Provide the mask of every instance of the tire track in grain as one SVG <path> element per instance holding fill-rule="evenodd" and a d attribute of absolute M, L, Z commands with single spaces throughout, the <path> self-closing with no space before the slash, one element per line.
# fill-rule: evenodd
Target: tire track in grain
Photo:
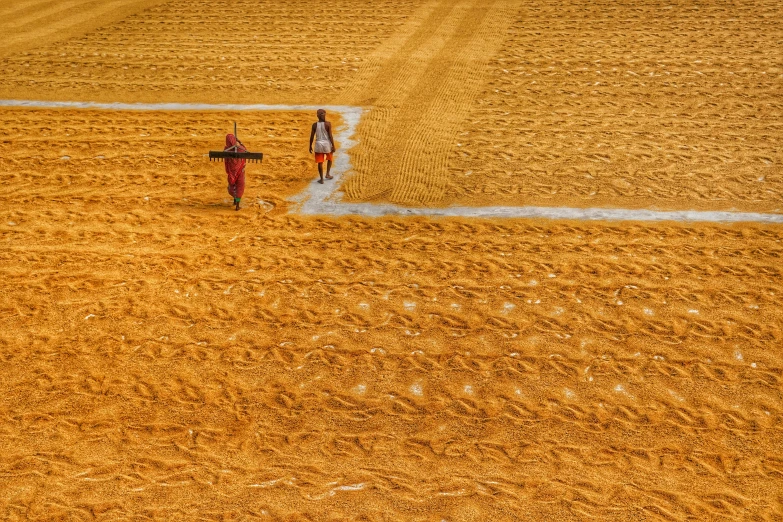
<path fill-rule="evenodd" d="M 449 148 L 449 139 L 468 110 L 470 101 L 479 85 L 484 65 L 503 40 L 511 9 L 503 2 L 494 2 L 488 6 L 484 3 L 473 1 L 450 6 L 441 6 L 438 12 L 449 10 L 436 27 L 437 19 L 423 25 L 419 33 L 432 35 L 427 39 L 415 38 L 400 50 L 403 57 L 391 61 L 373 84 L 381 92 L 374 107 L 365 117 L 365 122 L 360 128 L 362 142 L 356 150 L 356 173 L 345 185 L 345 193 L 352 199 L 390 198 L 395 201 L 415 201 L 434 187 L 435 183 L 417 179 L 445 176 L 445 158 L 429 159 L 447 155 Z"/>
<path fill-rule="evenodd" d="M 457 57 L 450 63 L 446 60 L 437 62 L 427 73 L 413 92 L 417 97 L 414 103 L 407 103 L 408 108 L 419 107 L 411 116 L 418 118 L 413 133 L 406 129 L 406 148 L 403 154 L 400 172 L 391 196 L 391 200 L 402 203 L 437 204 L 444 192 L 448 176 L 447 167 L 448 155 L 454 144 L 452 139 L 469 110 L 475 94 L 481 85 L 486 64 L 504 38 L 513 9 L 503 7 L 503 3 L 495 2 L 489 5 L 481 4 L 474 5 L 467 13 L 457 33 L 461 37 L 452 40 L 443 52 L 448 56 Z M 428 93 L 427 86 L 437 84 L 439 78 L 443 78 L 436 91 Z M 420 107 L 430 107 L 422 114 Z M 462 35 L 467 35 L 467 42 L 463 41 Z"/>
<path fill-rule="evenodd" d="M 373 80 L 369 82 L 368 92 L 378 92 L 373 108 L 364 117 L 359 129 L 363 139 L 355 151 L 357 173 L 372 172 L 376 165 L 385 164 L 389 156 L 393 156 L 392 143 L 386 143 L 386 129 L 395 125 L 398 118 L 401 103 L 415 85 L 415 80 L 440 51 L 456 29 L 457 8 L 453 3 L 442 1 L 412 36 L 389 61 Z M 364 175 L 355 176 L 347 181 L 343 188 L 350 198 L 372 199 L 389 190 L 381 178 L 381 173 L 377 172 L 374 176 Z"/>
<path fill-rule="evenodd" d="M 400 73 L 400 64 L 404 62 L 414 49 L 430 36 L 429 32 L 424 30 L 448 13 L 452 6 L 447 3 L 429 1 L 421 6 L 407 18 L 403 26 L 387 39 L 383 45 L 377 47 L 361 64 L 355 79 L 335 99 L 332 104 L 337 105 L 373 105 L 377 99 L 372 94 L 396 79 L 392 72 Z"/>

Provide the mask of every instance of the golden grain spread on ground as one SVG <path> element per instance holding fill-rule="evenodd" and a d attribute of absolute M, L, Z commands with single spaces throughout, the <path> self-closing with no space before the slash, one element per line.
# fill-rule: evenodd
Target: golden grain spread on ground
<path fill-rule="evenodd" d="M 297 521 L 780 520 L 783 516 L 783 227 L 776 225 L 299 216 L 289 200 L 317 177 L 306 146 L 313 112 L 119 111 L 8 107 L 0 115 L 0 520 L 274 520 Z M 365 107 L 342 191 L 348 200 L 435 206 L 546 205 L 782 212 L 781 95 L 783 16 L 775 1 L 691 4 L 426 0 L 262 2 L 0 1 L 0 99 L 351 105 Z M 206 152 L 220 147 L 234 120 L 247 147 L 265 152 L 264 164 L 250 164 L 243 210 L 232 210 L 222 164 L 208 162 Z"/>

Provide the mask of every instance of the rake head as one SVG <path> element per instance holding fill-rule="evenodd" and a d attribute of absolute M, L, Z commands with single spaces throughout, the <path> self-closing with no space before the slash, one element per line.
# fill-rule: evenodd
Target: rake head
<path fill-rule="evenodd" d="M 209 157 L 210 161 L 223 161 L 227 158 L 244 159 L 250 162 L 262 162 L 263 158 L 263 153 L 244 152 L 226 151 L 209 151 Z"/>

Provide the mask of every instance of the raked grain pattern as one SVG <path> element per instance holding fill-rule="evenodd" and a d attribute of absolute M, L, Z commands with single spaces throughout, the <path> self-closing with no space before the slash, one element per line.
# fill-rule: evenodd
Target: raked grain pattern
<path fill-rule="evenodd" d="M 230 4 L 206 0 L 196 0 L 185 3 L 168 1 L 115 23 L 59 44 L 17 53 L 0 61 L 5 74 L 0 79 L 0 98 L 13 98 L 24 92 L 27 99 L 59 99 L 93 101 L 118 101 L 170 102 L 193 101 L 220 103 L 328 103 L 357 76 L 364 59 L 399 27 L 421 2 L 414 0 L 377 1 L 370 4 L 353 0 L 334 0 L 325 10 L 321 1 L 312 0 L 284 3 L 272 0 L 259 1 L 239 0 Z"/>
<path fill-rule="evenodd" d="M 519 221 L 295 217 L 282 212 L 284 190 L 313 176 L 311 162 L 286 150 L 306 140 L 307 116 L 300 113 L 242 113 L 248 144 L 265 141 L 269 159 L 249 167 L 248 207 L 234 213 L 224 191 L 222 166 L 201 156 L 224 131 L 224 113 L 4 109 L 1 123 L 9 138 L 0 156 L 4 192 L 0 198 L 0 358 L 0 514 L 7 519 L 238 518 L 268 520 L 529 520 L 577 518 L 591 520 L 778 518 L 783 412 L 780 359 L 783 234 L 780 227 L 756 225 L 596 224 Z"/>
<path fill-rule="evenodd" d="M 0 117 L 0 520 L 275 520 L 298 521 L 779 520 L 783 515 L 783 401 L 781 397 L 783 325 L 783 231 L 780 226 L 406 218 L 301 217 L 285 213 L 288 198 L 314 179 L 314 167 L 305 149 L 312 116 L 306 113 L 127 112 L 2 108 Z M 781 21 L 776 4 L 764 1 L 716 5 L 596 4 L 449 1 L 381 2 L 338 1 L 315 17 L 316 2 L 200 2 L 162 4 L 72 38 L 2 58 L 1 98 L 119 101 L 367 105 L 372 116 L 357 132 L 355 199 L 426 203 L 524 204 L 572 192 L 574 207 L 604 204 L 589 193 L 596 187 L 621 201 L 646 199 L 644 207 L 723 209 L 730 205 L 774 213 L 780 153 L 770 146 L 779 135 L 775 44 Z M 248 166 L 247 207 L 236 213 L 227 201 L 223 166 L 202 156 L 221 144 L 235 117 L 245 142 L 268 153 L 263 164 Z M 595 186 L 570 183 L 554 166 L 560 158 L 580 169 L 595 161 Z M 671 91 L 650 73 L 654 55 L 694 89 Z M 599 85 L 585 61 L 609 59 L 617 87 Z M 506 162 L 532 166 L 524 176 L 506 172 Z M 361 179 L 375 168 L 394 176 Z M 381 153 L 387 141 L 400 145 L 393 154 Z M 705 69 L 707 55 L 724 68 Z"/>
<path fill-rule="evenodd" d="M 379 201 L 412 206 L 546 206 L 783 212 L 782 127 L 783 62 L 777 50 L 783 33 L 783 22 L 776 2 L 762 1 L 670 7 L 654 2 L 531 2 L 442 2 L 378 73 L 378 84 L 358 99 L 371 100 L 372 107 L 360 129 L 354 176 L 345 183 L 345 192 L 352 201 Z"/>
<path fill-rule="evenodd" d="M 783 55 L 777 51 L 783 35 L 783 17 L 778 2 L 764 1 L 665 5 L 658 2 L 554 2 L 524 4 L 519 10 L 501 51 L 493 57 L 483 86 L 451 144 L 446 178 L 450 181 L 440 203 L 472 206 L 503 205 L 578 206 L 783 212 L 783 156 L 779 145 L 783 139 Z"/>
<path fill-rule="evenodd" d="M 692 6 L 666 6 L 653 2 L 610 2 L 606 3 L 445 0 L 364 3 L 353 0 L 332 2 L 327 13 L 318 11 L 319 3 L 235 2 L 228 13 L 223 4 L 202 0 L 195 4 L 161 3 L 54 45 L 36 37 L 36 47 L 15 52 L 1 59 L 0 98 L 118 101 L 353 105 L 368 109 L 357 136 L 354 170 L 343 188 L 350 201 L 379 201 L 412 206 L 546 206 L 704 210 L 781 213 L 783 196 L 783 160 L 780 156 L 783 66 L 777 50 L 783 27 L 777 3 L 766 0 Z M 13 29 L 25 38 L 35 38 L 31 28 L 55 24 L 34 18 L 33 8 L 7 7 L 9 27 L 31 15 L 30 24 Z M 47 4 L 39 13 L 59 12 L 57 6 Z"/>
<path fill-rule="evenodd" d="M 779 390 L 783 371 L 776 348 L 781 342 L 781 230 L 761 227 L 585 225 L 569 223 L 431 221 L 418 219 L 340 220 L 272 216 L 261 206 L 239 212 L 182 200 L 177 191 L 159 191 L 145 204 L 146 187 L 124 181 L 109 198 L 86 198 L 64 178 L 60 192 L 43 212 L 30 205 L 1 212 L 2 265 L 0 485 L 4 518 L 224 518 L 342 520 L 432 520 L 432 514 L 450 520 L 668 520 L 778 517 L 783 413 Z M 194 179 L 178 180 L 169 172 L 159 180 L 195 193 Z"/>
<path fill-rule="evenodd" d="M 110 26 L 130 15 L 143 13 L 147 9 L 164 2 L 166 0 L 76 0 L 64 1 L 42 0 L 1 0 L 0 5 L 0 56 L 28 56 L 34 49 L 75 38 L 105 26 Z M 9 73 L 4 68 L 4 76 Z"/>

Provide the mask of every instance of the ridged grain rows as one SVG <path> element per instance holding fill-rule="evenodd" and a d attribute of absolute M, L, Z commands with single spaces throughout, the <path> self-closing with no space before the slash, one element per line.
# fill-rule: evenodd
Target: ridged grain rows
<path fill-rule="evenodd" d="M 395 220 L 311 220 L 269 216 L 261 207 L 236 214 L 181 207 L 176 198 L 160 196 L 154 207 L 139 207 L 134 185 L 108 209 L 99 203 L 51 205 L 45 212 L 23 209 L 2 214 L 4 303 L 1 318 L 3 447 L 0 460 L 5 518 L 47 513 L 104 519 L 138 516 L 219 518 L 228 513 L 238 517 L 379 520 L 394 518 L 430 520 L 422 511 L 458 520 L 506 520 L 575 517 L 600 520 L 772 517 L 781 515 L 774 494 L 780 479 L 781 408 L 779 354 L 782 238 L 778 229 Z"/>
<path fill-rule="evenodd" d="M 764 0 L 727 5 L 663 6 L 653 3 L 586 4 L 569 2 L 526 4 L 510 0 L 480 2 L 473 0 L 362 4 L 345 0 L 321 12 L 315 2 L 292 6 L 275 3 L 238 2 L 227 13 L 223 5 L 205 0 L 197 5 L 164 3 L 62 43 L 16 52 L 4 59 L 0 96 L 113 100 L 355 104 L 369 108 L 359 129 L 353 176 L 343 189 L 351 200 L 383 200 L 410 205 L 537 205 L 781 212 L 783 178 L 779 148 L 783 65 L 776 51 L 782 33 L 776 3 Z M 62 8 L 48 5 L 35 17 L 31 8 L 9 10 L 10 25 L 16 24 L 15 12 L 24 12 L 18 34 L 31 37 L 23 28 Z"/>
<path fill-rule="evenodd" d="M 761 1 L 729 5 L 663 6 L 653 3 L 592 3 L 446 2 L 418 27 L 423 38 L 409 37 L 409 47 L 400 47 L 401 58 L 391 57 L 371 100 L 373 107 L 360 128 L 354 176 L 345 183 L 346 194 L 353 200 L 384 200 L 406 205 L 517 205 L 761 211 L 782 212 L 783 188 L 780 153 L 783 65 L 776 48 L 783 32 L 776 3 Z"/>
<path fill-rule="evenodd" d="M 54 42 L 64 41 L 105 25 L 110 25 L 131 14 L 141 12 L 150 7 L 163 2 L 165 0 L 116 0 L 112 1 L 94 0 L 75 0 L 65 1 L 43 0 L 0 1 L 0 32 L 3 36 L 0 40 L 0 56 L 18 56 L 29 52 L 34 48 L 50 45 Z M 4 75 L 9 74 L 4 63 Z"/>
<path fill-rule="evenodd" d="M 2 518 L 219 518 L 388 520 L 397 519 L 511 520 L 574 517 L 599 520 L 776 517 L 782 513 L 773 493 L 779 484 L 782 419 L 780 346 L 783 237 L 778 227 L 631 225 L 403 219 L 310 219 L 285 216 L 277 207 L 301 160 L 283 152 L 305 145 L 308 115 L 288 113 L 241 114 L 246 143 L 263 142 L 270 156 L 250 177 L 249 205 L 238 214 L 223 203 L 222 166 L 201 156 L 221 132 L 226 114 L 4 110 L 3 194 L 0 200 L 0 253 L 2 305 L 0 309 L 0 481 Z"/>
<path fill-rule="evenodd" d="M 284 211 L 287 205 L 286 198 L 299 192 L 311 181 L 316 171 L 307 149 L 309 126 L 317 117 L 314 113 L 301 112 L 135 112 L 5 109 L 0 115 L 0 123 L 7 140 L 0 145 L 0 180 L 5 188 L 4 198 L 10 209 L 13 202 L 38 205 L 47 202 L 67 202 L 74 204 L 105 202 L 111 209 L 115 197 L 127 197 L 129 187 L 133 187 L 137 203 L 155 208 L 159 197 L 179 199 L 183 206 L 199 206 L 206 209 L 219 207 L 226 197 L 224 163 L 207 161 L 207 151 L 223 149 L 226 134 L 233 131 L 233 122 L 238 122 L 238 134 L 249 150 L 263 152 L 265 156 L 263 163 L 250 163 L 246 168 L 248 182 L 247 203 Z M 328 113 L 336 130 L 342 125 L 339 113 Z"/>
<path fill-rule="evenodd" d="M 782 476 L 783 229 L 778 226 L 553 222 L 528 220 L 309 218 L 285 214 L 286 200 L 315 178 L 307 143 L 312 113 L 127 112 L 5 108 L 0 115 L 0 520 L 270 520 L 301 521 L 778 520 L 783 517 Z M 495 1 L 337 2 L 317 12 L 315 3 L 163 3 L 115 22 L 75 37 L 3 59 L 2 97 L 293 103 L 333 102 L 365 106 L 347 196 L 419 204 L 551 204 L 723 208 L 774 211 L 779 201 L 779 72 L 774 49 L 781 18 L 771 2 L 676 6 Z M 245 208 L 235 213 L 227 201 L 223 164 L 207 162 L 206 150 L 219 148 L 235 120 L 244 143 L 266 155 L 263 163 L 249 165 Z M 61 5 L 13 5 L 43 18 L 22 22 L 47 28 Z"/>
<path fill-rule="evenodd" d="M 664 6 L 654 2 L 613 3 L 562 2 L 521 7 L 502 50 L 492 59 L 487 81 L 451 145 L 448 174 L 449 186 L 440 203 L 480 206 L 487 204 L 721 210 L 783 212 L 783 159 L 778 144 L 782 138 L 783 61 L 777 50 L 783 31 L 779 6 L 774 2 Z"/>
<path fill-rule="evenodd" d="M 206 0 L 186 2 L 167 2 L 60 44 L 17 53 L 0 62 L 5 73 L 0 80 L 0 97 L 17 97 L 21 91 L 28 97 L 114 101 L 180 101 L 184 99 L 206 101 L 266 103 L 327 103 L 357 75 L 366 56 L 403 23 L 416 6 L 415 1 L 358 2 L 354 0 L 339 0 L 324 8 L 322 2 L 312 0 L 290 4 L 273 1 L 238 1 L 227 4 Z"/>
<path fill-rule="evenodd" d="M 384 73 L 378 75 L 377 98 L 373 99 L 373 107 L 360 126 L 360 143 L 355 152 L 356 174 L 345 183 L 345 193 L 352 199 L 383 199 L 410 204 L 438 204 L 442 198 L 447 180 L 442 174 L 446 172 L 446 161 L 451 144 L 451 138 L 466 115 L 473 97 L 480 86 L 486 63 L 503 41 L 507 25 L 514 11 L 509 2 L 444 2 L 421 24 L 417 33 L 390 59 Z"/>

